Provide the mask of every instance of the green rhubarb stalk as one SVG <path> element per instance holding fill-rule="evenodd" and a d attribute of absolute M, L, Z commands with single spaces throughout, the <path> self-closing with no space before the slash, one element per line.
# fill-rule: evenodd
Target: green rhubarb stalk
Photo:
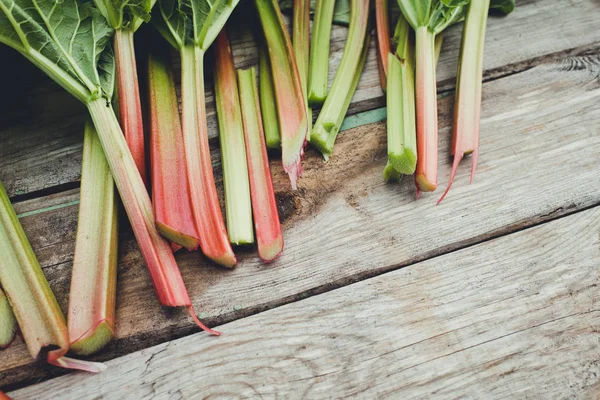
<path fill-rule="evenodd" d="M 262 118 L 264 123 L 264 127 L 266 143 L 267 148 L 272 149 L 281 149 L 281 142 L 277 109 L 274 105 L 276 104 L 274 85 L 268 53 L 264 46 L 260 48 L 259 57 L 259 88 Z"/>
<path fill-rule="evenodd" d="M 150 138 L 150 155 L 152 186 L 152 197 L 157 229 L 165 238 L 170 239 L 174 252 L 183 247 L 189 250 L 196 250 L 199 245 L 198 233 L 194 223 L 189 189 L 188 176 L 185 172 L 185 156 L 183 146 L 183 136 L 179 112 L 179 107 L 173 74 L 167 50 L 164 46 L 155 46 L 149 55 L 148 64 L 148 71 Z"/>
<path fill-rule="evenodd" d="M 259 107 L 258 92 L 254 68 L 244 70 L 238 70 L 240 101 L 242 112 L 251 191 L 252 199 L 252 205 L 259 255 L 264 261 L 271 262 L 282 254 L 284 244 L 270 170 Z"/>
<path fill-rule="evenodd" d="M 209 259 L 225 267 L 233 267 L 237 262 L 229 241 L 217 194 L 209 148 L 204 91 L 204 55 L 240 0 L 198 0 L 191 2 L 184 0 L 159 0 L 158 5 L 159 18 L 154 18 L 158 30 L 181 53 L 182 121 L 182 128 L 186 167 L 182 173 L 188 174 L 190 194 L 194 222 L 197 230 L 202 251 Z"/>
<path fill-rule="evenodd" d="M 462 18 L 464 14 L 464 6 L 469 0 L 447 2 L 434 0 L 397 0 L 405 18 L 415 31 L 416 41 L 416 80 L 415 87 L 416 109 L 417 143 L 417 165 L 415 179 L 419 196 L 421 191 L 434 191 L 437 186 L 437 150 L 438 140 L 437 99 L 435 65 L 435 36 L 441 33 L 445 28 Z"/>
<path fill-rule="evenodd" d="M 283 167 L 290 179 L 292 188 L 296 189 L 296 182 L 302 171 L 301 163 L 308 133 L 308 117 L 300 78 L 289 35 L 276 0 L 254 0 L 256 5 L 267 44 L 271 64 L 282 145 L 282 159 Z"/>
<path fill-rule="evenodd" d="M 377 44 L 377 53 L 378 69 L 382 90 L 386 91 L 388 68 L 388 55 L 391 51 L 389 25 L 388 0 L 375 0 Z"/>
<path fill-rule="evenodd" d="M 47 354 L 47 362 L 60 367 L 85 370 L 91 372 L 99 372 L 107 368 L 103 364 L 80 361 L 64 357 L 69 349 L 69 340 L 66 322 L 54 295 L 51 290 L 2 184 L 0 182 L 0 254 L 2 254 L 2 268 L 0 268 L 0 282 L 7 296 L 30 354 L 36 360 L 40 354 Z"/>
<path fill-rule="evenodd" d="M 7 298 L 3 290 L 0 287 L 0 349 L 6 348 L 11 344 L 14 339 L 16 335 L 17 329 L 17 323 L 14 314 Z"/>
<path fill-rule="evenodd" d="M 472 163 L 470 184 L 474 179 L 479 152 L 480 128 L 484 47 L 486 26 L 490 4 L 490 0 L 471 1 L 468 6 L 463 29 L 457 77 L 452 136 L 451 154 L 454 158 L 449 182 L 445 191 L 439 200 L 438 204 L 443 200 L 449 191 L 454 180 L 459 163 L 465 155 L 472 154 Z M 493 1 L 492 7 L 497 8 L 506 13 L 510 13 L 514 8 L 514 1 Z"/>
<path fill-rule="evenodd" d="M 107 20 L 110 26 L 115 30 L 114 41 L 116 67 L 117 77 L 116 75 L 119 117 L 122 129 L 131 152 L 143 180 L 147 183 L 146 171 L 145 148 L 143 121 L 134 46 L 134 33 L 142 23 L 150 21 L 150 11 L 156 0 L 135 0 L 131 1 L 113 0 L 93 0 L 97 7 Z"/>
<path fill-rule="evenodd" d="M 332 153 L 334 143 L 354 93 L 364 66 L 363 55 L 365 46 L 367 46 L 367 32 L 369 8 L 369 0 L 352 0 L 351 7 L 351 17 L 347 41 L 343 53 L 341 63 L 335 77 L 329 94 L 313 128 L 310 142 L 320 150 L 326 161 Z"/>
<path fill-rule="evenodd" d="M 70 347 L 75 354 L 88 355 L 94 353 L 106 345 L 111 339 L 114 333 L 115 317 L 118 233 L 117 228 L 117 206 L 114 182 L 100 142 L 92 123 L 88 122 L 85 127 L 83 150 L 79 213 L 68 310 L 68 324 Z"/>
<path fill-rule="evenodd" d="M 388 162 L 384 170 L 384 177 L 387 181 L 393 178 L 397 179 L 403 174 L 413 174 L 416 168 L 417 154 L 414 85 L 414 51 L 410 39 L 410 25 L 401 15 L 395 31 L 394 41 L 398 44 L 395 54 L 388 53 L 388 73 L 387 106 L 388 113 L 387 124 L 388 150 Z"/>
<path fill-rule="evenodd" d="M 244 135 L 238 87 L 235 68 L 229 40 L 226 30 L 224 28 L 217 37 L 215 45 L 215 63 L 214 74 L 216 107 L 219 124 L 219 132 L 224 185 L 228 236 L 231 243 L 237 245 L 254 243 L 254 235 L 252 221 L 252 211 Z"/>
<path fill-rule="evenodd" d="M 330 48 L 331 33 L 335 4 L 336 0 L 317 0 L 313 22 L 312 38 L 310 48 L 310 59 L 308 85 L 308 103 L 314 107 L 323 105 L 328 94 L 328 79 Z"/>
<path fill-rule="evenodd" d="M 295 57 L 301 82 L 304 99 L 306 107 L 309 127 L 307 131 L 307 139 L 309 141 L 312 122 L 312 109 L 309 107 L 307 94 L 308 86 L 309 62 L 310 26 L 310 0 L 294 0 L 292 43 Z"/>
<path fill-rule="evenodd" d="M 194 320 L 200 327 L 205 328 L 194 313 L 193 307 L 169 244 L 160 235 L 156 229 L 150 199 L 110 102 L 114 86 L 114 56 L 108 44 L 114 32 L 99 11 L 88 2 L 80 2 L 76 0 L 36 0 L 36 7 L 31 7 L 29 2 L 24 0 L 14 1 L 0 1 L 0 41 L 18 51 L 79 100 L 86 105 L 96 128 L 112 174 L 161 304 L 167 306 L 186 307 Z M 11 302 L 18 320 L 20 315 Z M 5 287 L 10 301 L 11 297 L 9 290 Z"/>

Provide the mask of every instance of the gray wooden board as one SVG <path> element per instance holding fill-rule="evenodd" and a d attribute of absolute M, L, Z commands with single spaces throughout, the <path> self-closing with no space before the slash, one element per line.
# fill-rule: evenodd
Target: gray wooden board
<path fill-rule="evenodd" d="M 11 93 L 0 103 L 4 108 L 0 120 L 0 179 L 6 186 L 10 196 L 25 195 L 76 187 L 80 174 L 82 134 L 85 112 L 84 108 L 12 50 L 2 47 L 0 53 L 6 73 L 2 82 L 5 93 Z M 531 0 L 518 2 L 516 12 L 505 18 L 494 16 L 489 19 L 484 63 L 487 79 L 520 71 L 548 58 L 595 49 L 600 42 L 600 31 L 597 26 L 600 4 L 594 0 L 573 0 L 566 6 L 559 0 Z M 375 44 L 373 40 L 368 62 L 349 111 L 353 113 L 382 106 L 385 102 L 380 88 L 375 55 Z M 458 25 L 448 29 L 438 69 L 439 90 L 447 90 L 453 88 L 462 26 Z M 247 30 L 232 31 L 237 66 L 244 67 L 255 64 L 257 55 L 256 45 Z M 335 27 L 332 34 L 330 77 L 331 81 L 340 62 L 347 32 L 346 28 Z M 211 138 L 218 135 L 210 79 L 207 81 L 207 103 Z M 211 66 L 208 59 L 206 69 L 209 76 Z M 140 62 L 140 69 L 144 69 L 144 62 Z"/>
<path fill-rule="evenodd" d="M 178 260 L 193 302 L 207 323 L 216 324 L 244 317 L 265 309 L 337 287 L 513 231 L 600 204 L 600 79 L 600 55 L 565 59 L 484 84 L 481 154 L 478 173 L 472 186 L 467 184 L 469 158 L 461 167 L 453 190 L 439 207 L 434 202 L 441 193 L 425 194 L 422 200 L 414 201 L 415 192 L 410 177 L 401 185 L 384 183 L 381 176 L 385 160 L 385 124 L 379 123 L 360 127 L 340 133 L 333 158 L 326 164 L 312 152 L 307 156 L 305 173 L 296 192 L 291 191 L 279 163 L 273 160 L 272 167 L 286 243 L 284 254 L 278 262 L 266 265 L 258 260 L 253 249 L 238 250 L 240 265 L 234 271 L 225 271 L 209 264 L 197 253 L 178 254 Z M 117 339 L 98 356 L 104 360 L 190 333 L 196 329 L 184 312 L 172 312 L 159 307 L 137 248 L 126 228 L 121 241 L 118 292 Z M 66 309 L 77 207 L 70 204 L 77 193 L 65 194 L 66 207 L 21 218 L 62 307 Z M 0 387 L 58 373 L 58 369 L 32 363 L 23 345 L 19 343 L 0 354 Z M 450 162 L 448 156 L 452 95 L 440 99 L 440 178 L 442 182 L 449 176 Z M 44 206 L 44 198 L 16 205 L 20 213 Z M 54 196 L 49 204 L 56 205 L 58 201 Z"/>
<path fill-rule="evenodd" d="M 596 398 L 600 390 L 600 301 L 597 290 L 600 285 L 600 207 L 589 210 L 423 262 L 336 290 L 224 325 L 220 329 L 225 335 L 217 338 L 200 333 L 143 350 L 108 362 L 108 371 L 97 375 L 75 373 L 11 393 L 17 399 L 61 398 L 65 399 L 278 398 L 289 399 L 320 398 L 398 398 L 407 399 L 446 398 Z"/>

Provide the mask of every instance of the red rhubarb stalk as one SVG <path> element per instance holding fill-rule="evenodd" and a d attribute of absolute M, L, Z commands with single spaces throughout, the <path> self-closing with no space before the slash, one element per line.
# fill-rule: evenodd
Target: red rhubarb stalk
<path fill-rule="evenodd" d="M 434 191 L 437 186 L 437 159 L 438 133 L 436 77 L 435 73 L 434 34 L 426 27 L 419 27 L 416 31 L 416 86 L 415 90 L 416 104 L 417 147 L 418 151 L 416 173 L 415 180 L 419 191 Z"/>
<path fill-rule="evenodd" d="M 377 52 L 378 68 L 381 86 L 384 91 L 386 91 L 388 66 L 388 55 L 391 51 L 390 42 L 389 15 L 388 14 L 388 0 L 375 0 L 376 21 L 377 41 Z"/>
<path fill-rule="evenodd" d="M 258 96 L 258 91 L 255 74 L 255 68 L 238 71 L 238 78 L 245 137 L 247 159 L 250 181 L 252 204 L 259 256 L 265 261 L 270 262 L 279 257 L 283 250 L 284 244 L 272 181 L 264 136 Z"/>
<path fill-rule="evenodd" d="M 301 81 L 292 47 L 291 41 L 278 4 L 277 0 L 255 0 L 268 47 L 275 90 L 282 146 L 282 155 L 283 169 L 288 173 L 293 189 L 297 187 L 296 181 L 302 172 L 301 162 L 308 133 L 308 119 Z"/>
<path fill-rule="evenodd" d="M 198 235 L 193 217 L 188 177 L 186 170 L 183 136 L 179 114 L 179 108 L 172 69 L 169 62 L 167 53 L 155 48 L 149 56 L 148 64 L 149 110 L 150 132 L 150 156 L 153 202 L 157 228 L 162 235 L 174 243 L 173 248 L 174 252 L 183 246 L 189 250 L 197 250 L 199 243 Z"/>
<path fill-rule="evenodd" d="M 147 183 L 146 171 L 145 150 L 143 120 L 142 115 L 137 71 L 133 39 L 134 31 L 127 29 L 118 29 L 115 31 L 114 42 L 117 78 L 117 92 L 118 98 L 119 120 L 129 148 L 134 159 L 135 163 L 144 183 Z"/>

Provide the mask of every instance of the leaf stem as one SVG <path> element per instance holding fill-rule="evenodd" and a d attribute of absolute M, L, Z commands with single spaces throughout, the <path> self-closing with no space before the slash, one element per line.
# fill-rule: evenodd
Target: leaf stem
<path fill-rule="evenodd" d="M 364 48 L 368 45 L 368 37 L 366 33 L 368 24 L 369 0 L 352 0 L 351 7 L 351 17 L 348 35 L 341 62 L 330 91 L 312 130 L 310 142 L 319 149 L 327 161 L 333 151 L 333 147 L 336 137 L 359 81 L 366 57 Z"/>
<path fill-rule="evenodd" d="M 240 101 L 243 119 L 247 159 L 250 176 L 250 183 L 252 198 L 252 204 L 259 256 L 265 261 L 270 262 L 279 257 L 283 250 L 284 244 L 273 186 L 265 143 L 259 106 L 258 93 L 254 68 L 244 70 L 238 70 L 238 77 L 240 96 Z"/>
<path fill-rule="evenodd" d="M 193 218 L 188 177 L 186 170 L 185 154 L 178 102 L 172 69 L 168 57 L 168 52 L 155 47 L 149 55 L 148 64 L 148 70 L 150 138 L 150 152 L 152 187 L 152 198 L 157 228 L 161 235 L 176 244 L 189 250 L 196 250 L 199 245 L 198 233 Z"/>
<path fill-rule="evenodd" d="M 377 52 L 378 68 L 381 86 L 384 91 L 386 90 L 388 69 L 388 55 L 391 51 L 390 40 L 389 17 L 388 12 L 388 0 L 375 0 L 376 20 L 377 42 Z"/>
<path fill-rule="evenodd" d="M 144 131 L 136 63 L 133 38 L 134 32 L 128 29 L 116 29 L 114 37 L 114 42 L 117 78 L 117 90 L 119 105 L 119 119 L 128 145 L 143 181 L 147 183 L 145 152 Z"/>
<path fill-rule="evenodd" d="M 435 38 L 434 33 L 426 27 L 417 27 L 416 32 L 416 84 L 415 88 L 416 100 L 417 152 L 417 163 L 415 181 L 419 191 L 434 191 L 437 186 L 437 157 L 438 135 L 436 78 L 435 69 Z"/>
<path fill-rule="evenodd" d="M 328 80 L 330 47 L 331 33 L 335 4 L 335 0 L 317 0 L 313 23 L 313 27 L 310 51 L 310 59 L 308 85 L 308 104 L 314 107 L 323 105 L 328 93 Z"/>
<path fill-rule="evenodd" d="M 117 228 L 117 205 L 113 179 L 100 142 L 91 122 L 87 122 L 85 126 L 78 224 L 69 299 L 68 322 L 70 349 L 77 354 L 89 355 L 104 347 L 111 339 L 114 331 L 115 315 L 118 233 Z"/>
<path fill-rule="evenodd" d="M 265 137 L 267 148 L 272 149 L 281 149 L 281 142 L 277 112 L 277 108 L 273 106 L 276 102 L 274 85 L 268 53 L 264 46 L 262 46 L 259 53 L 259 86 L 262 117 L 264 124 Z"/>
<path fill-rule="evenodd" d="M 449 191 L 454 180 L 458 165 L 464 156 L 472 153 L 472 167 L 470 181 L 472 183 L 475 173 L 478 156 L 478 151 L 480 136 L 480 124 L 484 47 L 486 26 L 490 0 L 483 0 L 476 2 L 471 2 L 468 7 L 464 25 L 457 77 L 456 94 L 453 123 L 451 153 L 454 157 L 452 170 L 448 185 L 438 204 L 443 200 Z"/>
<path fill-rule="evenodd" d="M 199 237 L 201 250 L 208 258 L 225 267 L 233 267 L 237 262 L 229 242 L 220 206 L 215 184 L 208 140 L 208 131 L 205 106 L 203 65 L 204 51 L 193 45 L 186 45 L 181 49 L 182 103 L 182 126 L 186 165 L 194 220 Z"/>
<path fill-rule="evenodd" d="M 233 57 L 229 40 L 226 30 L 222 30 L 215 41 L 215 61 L 214 74 L 216 106 L 219 124 L 219 133 L 224 185 L 228 237 L 231 244 L 249 244 L 254 243 L 254 235 L 252 221 L 252 211 L 244 135 L 244 131 L 240 105 L 240 100 Z"/>

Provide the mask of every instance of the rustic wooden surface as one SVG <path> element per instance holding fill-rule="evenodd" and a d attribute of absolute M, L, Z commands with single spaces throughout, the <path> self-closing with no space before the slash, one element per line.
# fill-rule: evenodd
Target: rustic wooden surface
<path fill-rule="evenodd" d="M 571 214 L 560 221 L 578 221 L 581 214 L 597 220 L 600 201 L 600 32 L 596 27 L 600 4 L 594 0 L 571 1 L 568 7 L 560 7 L 557 0 L 518 1 L 518 12 L 506 18 L 491 17 L 487 36 L 480 164 L 474 185 L 467 185 L 469 158 L 461 167 L 454 187 L 442 205 L 434 206 L 439 192 L 414 202 L 414 187 L 408 178 L 400 185 L 384 184 L 380 175 L 385 161 L 385 123 L 374 123 L 340 133 L 332 160 L 325 165 L 313 150 L 307 154 L 305 175 L 299 183 L 299 192 L 292 192 L 278 162 L 272 165 L 286 243 L 285 255 L 276 264 L 262 265 L 253 249 L 239 249 L 241 263 L 235 271 L 226 271 L 210 265 L 197 253 L 179 254 L 178 259 L 193 302 L 206 321 L 214 326 L 236 320 L 226 338 L 227 346 L 241 345 L 237 328 L 273 318 L 279 309 L 255 316 L 259 312 L 335 289 L 308 302 L 332 302 L 331 314 L 352 289 L 355 299 L 374 311 L 390 297 L 377 300 L 369 288 L 372 282 L 389 279 L 389 289 L 396 287 L 406 301 L 418 302 L 420 287 L 405 288 L 416 283 L 406 277 L 431 262 L 414 264 L 426 259 L 448 260 L 452 280 L 468 282 L 473 273 L 454 258 L 454 254 L 441 255 L 482 242 L 504 244 L 504 252 L 518 258 L 509 239 L 494 239 L 539 224 L 554 226 L 550 221 Z M 5 48 L 7 64 L 16 63 L 31 80 L 17 78 L 6 84 L 16 89 L 25 84 L 24 93 L 6 102 L 0 122 L 0 180 L 6 183 L 29 238 L 60 303 L 66 311 L 76 225 L 83 108 Z M 105 361 L 194 333 L 196 329 L 184 313 L 161 308 L 156 301 L 139 252 L 122 217 L 118 290 L 117 339 L 94 359 Z M 440 188 L 449 175 L 449 131 L 453 99 L 452 88 L 460 30 L 456 26 L 448 33 L 438 73 L 440 88 Z M 478 353 L 469 351 L 472 357 L 453 361 L 458 367 L 436 378 L 441 391 L 398 374 L 386 384 L 382 376 L 368 394 L 376 395 L 378 388 L 408 379 L 407 395 L 439 393 L 453 389 L 465 394 L 475 376 L 496 376 L 498 369 L 490 368 L 486 375 L 479 371 Z M 15 389 L 65 372 L 33 361 L 20 342 L 0 354 L 0 388 Z M 379 106 L 383 103 L 373 52 L 352 107 L 354 113 Z M 569 357 L 586 351 L 587 342 L 576 342 L 571 346 L 556 347 L 557 356 L 542 358 L 540 372 L 567 367 Z M 234 44 L 238 66 L 253 63 L 254 45 L 247 35 L 239 36 Z M 438 348 L 422 347 L 401 336 L 393 342 L 418 358 L 434 357 Z M 521 276 L 489 267 L 488 275 L 492 282 L 518 286 Z M 475 301 L 506 301 L 481 286 L 473 286 L 469 298 Z M 278 371 L 261 370 L 260 375 L 280 394 L 285 391 Z M 339 63 L 345 28 L 335 28 L 332 65 Z M 583 314 L 571 320 L 574 330 L 591 327 L 597 315 Z M 466 336 L 452 337 L 458 353 L 477 338 Z M 426 303 L 422 309 L 435 315 L 447 313 L 442 303 Z M 526 391 L 535 375 L 519 374 L 514 384 Z M 583 233 L 598 235 L 598 225 L 579 225 Z M 535 303 L 518 304 L 522 313 L 536 313 Z M 214 346 L 210 338 L 200 337 L 197 349 Z M 384 368 L 402 369 L 408 366 L 395 360 Z M 280 309 L 301 310 L 306 300 Z M 241 371 L 246 361 L 241 356 L 232 371 Z M 517 335 L 502 340 L 517 347 Z M 388 322 L 404 330 L 402 318 Z M 588 256 L 599 265 L 598 253 L 589 251 Z M 423 325 L 425 336 L 440 334 Z M 361 389 L 343 386 L 347 396 Z M 405 304 L 390 304 L 399 314 Z M 526 231 L 529 236 L 543 231 L 538 228 Z M 267 321 L 277 335 L 276 320 Z M 33 118 L 29 117 L 32 107 L 40 112 Z M 218 170 L 218 149 L 212 153 Z M 343 385 L 342 377 L 328 383 Z M 589 377 L 591 388 L 600 379 Z M 273 343 L 274 337 L 267 335 L 264 343 Z M 167 373 L 158 368 L 155 377 Z M 34 392 L 16 392 L 21 397 Z M 356 281 L 365 282 L 339 289 Z M 132 374 L 140 366 L 131 364 Z M 387 272 L 407 266 L 399 272 Z"/>
<path fill-rule="evenodd" d="M 586 211 L 442 256 L 222 326 L 224 336 L 216 338 L 200 333 L 153 347 L 110 361 L 106 372 L 98 375 L 76 373 L 14 392 L 15 398 L 41 398 L 51 393 L 58 398 L 96 399 L 200 398 L 287 398 L 429 398 L 431 394 L 441 397 L 492 398 L 593 398 L 600 393 L 600 362 L 598 358 L 598 344 L 600 336 L 600 269 L 600 207 Z"/>

